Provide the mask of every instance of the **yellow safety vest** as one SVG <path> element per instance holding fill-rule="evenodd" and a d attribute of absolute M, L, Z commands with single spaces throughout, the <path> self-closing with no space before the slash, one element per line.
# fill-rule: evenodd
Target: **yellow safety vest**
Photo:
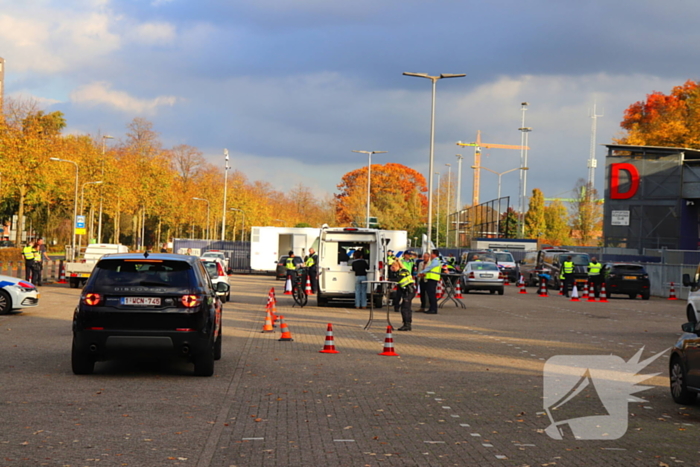
<path fill-rule="evenodd" d="M 35 255 L 34 254 L 34 248 L 31 246 L 25 246 L 22 251 L 23 254 L 25 258 L 25 260 L 33 260 Z"/>
<path fill-rule="evenodd" d="M 591 276 L 596 276 L 600 274 L 601 267 L 601 263 L 594 263 L 590 262 L 588 266 L 588 275 Z"/>
<path fill-rule="evenodd" d="M 425 275 L 426 280 L 434 280 L 439 281 L 440 279 L 440 274 L 442 267 L 442 265 L 438 263 L 438 265 L 433 268 L 427 273 Z"/>
<path fill-rule="evenodd" d="M 315 262 L 313 256 L 311 255 L 309 255 L 306 260 L 305 264 L 307 268 L 314 266 Z"/>
<path fill-rule="evenodd" d="M 34 250 L 34 261 L 37 262 L 41 262 L 42 260 L 41 250 Z"/>
<path fill-rule="evenodd" d="M 412 276 L 410 271 L 404 268 L 398 271 L 398 273 L 399 278 L 398 285 L 399 287 L 404 288 L 411 284 L 415 282 Z"/>
<path fill-rule="evenodd" d="M 297 269 L 296 268 L 296 266 L 294 262 L 294 257 L 288 257 L 286 261 L 286 269 L 291 270 Z"/>
<path fill-rule="evenodd" d="M 565 261 L 563 264 L 563 273 L 566 274 L 570 274 L 574 272 L 574 263 L 570 261 Z"/>

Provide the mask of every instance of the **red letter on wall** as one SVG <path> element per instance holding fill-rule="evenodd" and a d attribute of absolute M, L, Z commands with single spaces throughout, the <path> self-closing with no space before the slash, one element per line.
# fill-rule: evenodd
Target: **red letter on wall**
<path fill-rule="evenodd" d="M 635 166 L 629 163 L 615 163 L 611 164 L 610 199 L 630 199 L 637 193 L 640 179 L 639 174 Z M 629 173 L 630 187 L 626 192 L 619 192 L 620 184 L 620 170 L 624 170 Z"/>

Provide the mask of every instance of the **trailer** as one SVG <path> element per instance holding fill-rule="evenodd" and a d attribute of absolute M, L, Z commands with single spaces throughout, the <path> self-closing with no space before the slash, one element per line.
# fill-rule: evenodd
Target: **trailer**
<path fill-rule="evenodd" d="M 272 273 L 276 271 L 277 262 L 281 256 L 286 255 L 293 250 L 296 256 L 303 257 L 307 254 L 309 249 L 317 243 L 320 232 L 319 228 L 266 227 L 258 227 L 254 226 L 251 230 L 251 245 L 250 268 L 255 272 L 265 272 Z"/>

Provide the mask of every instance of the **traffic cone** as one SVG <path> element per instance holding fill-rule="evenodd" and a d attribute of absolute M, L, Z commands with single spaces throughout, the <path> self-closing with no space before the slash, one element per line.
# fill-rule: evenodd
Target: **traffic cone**
<path fill-rule="evenodd" d="M 377 355 L 388 356 L 399 356 L 399 354 L 395 353 L 394 350 L 392 332 L 392 327 L 388 324 L 387 328 L 384 346 L 383 352 L 382 352 Z"/>
<path fill-rule="evenodd" d="M 595 294 L 595 286 L 593 282 L 590 282 L 589 287 L 588 302 L 594 302 L 596 301 Z"/>
<path fill-rule="evenodd" d="M 319 353 L 333 353 L 331 354 L 339 353 L 335 348 L 334 343 L 333 332 L 331 323 L 329 323 L 327 327 L 326 337 L 324 347 Z"/>
<path fill-rule="evenodd" d="M 504 279 L 504 286 L 510 285 L 509 281 L 509 277 L 507 274 Z"/>
<path fill-rule="evenodd" d="M 292 285 L 291 280 L 288 276 L 285 283 L 285 289 L 284 294 L 287 295 L 292 295 Z"/>
<path fill-rule="evenodd" d="M 668 298 L 668 300 L 677 300 L 677 298 L 675 294 L 675 291 L 674 282 L 671 282 L 670 285 L 670 294 Z"/>
<path fill-rule="evenodd" d="M 583 288 L 583 292 L 581 298 L 583 300 L 587 301 L 589 296 L 588 287 L 588 283 L 585 283 Z"/>
<path fill-rule="evenodd" d="M 574 283 L 573 287 L 570 301 L 574 301 L 578 302 L 580 301 L 576 284 Z"/>
<path fill-rule="evenodd" d="M 270 310 L 268 308 L 266 315 L 265 323 L 262 329 L 263 334 L 264 333 L 269 332 L 273 332 L 273 328 Z"/>
<path fill-rule="evenodd" d="M 546 280 L 543 276 L 540 281 L 540 285 L 539 296 L 542 297 L 548 297 L 548 293 Z"/>
<path fill-rule="evenodd" d="M 279 320 L 280 318 L 280 325 L 281 335 L 280 339 L 277 340 L 281 341 L 293 341 L 293 339 L 289 330 L 289 329 L 284 320 L 284 316 L 280 315 Z"/>
<path fill-rule="evenodd" d="M 416 299 L 421 297 L 421 289 L 420 282 L 419 280 L 417 287 Z"/>
<path fill-rule="evenodd" d="M 306 295 L 313 295 L 313 291 L 312 290 L 310 280 L 310 278 L 307 274 L 307 283 L 306 281 L 305 291 Z"/>
<path fill-rule="evenodd" d="M 563 289 L 564 285 L 563 281 L 560 280 L 560 284 L 559 295 L 564 295 L 564 291 Z"/>
<path fill-rule="evenodd" d="M 527 294 L 527 292 L 524 280 L 522 280 L 520 284 L 520 288 L 519 293 L 522 294 Z"/>
<path fill-rule="evenodd" d="M 63 284 L 67 283 L 65 273 L 65 264 L 62 260 L 60 263 L 59 269 L 60 267 L 60 272 L 59 274 L 60 278 L 58 282 L 56 283 L 60 283 Z"/>
<path fill-rule="evenodd" d="M 441 279 L 438 283 L 437 288 L 436 295 L 436 299 L 441 299 L 443 296 L 443 283 Z"/>
<path fill-rule="evenodd" d="M 457 299 L 463 299 L 462 293 L 461 291 L 461 287 L 460 282 L 461 284 L 461 278 L 458 278 L 457 281 L 456 289 L 454 298 Z"/>
<path fill-rule="evenodd" d="M 270 290 L 269 294 L 271 295 L 272 299 L 274 304 L 276 304 L 276 299 L 274 287 L 273 286 Z"/>
<path fill-rule="evenodd" d="M 606 292 L 605 282 L 602 282 L 601 286 L 600 297 L 599 302 L 608 302 Z"/>

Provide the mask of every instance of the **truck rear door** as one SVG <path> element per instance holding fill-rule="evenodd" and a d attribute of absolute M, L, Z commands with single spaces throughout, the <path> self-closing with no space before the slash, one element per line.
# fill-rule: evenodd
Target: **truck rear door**
<path fill-rule="evenodd" d="M 366 258 L 370 266 L 367 277 L 368 280 L 375 280 L 378 251 L 375 232 L 328 231 L 322 231 L 319 246 L 319 269 L 320 273 L 319 284 L 322 292 L 328 294 L 354 294 L 355 286 L 355 275 L 350 264 L 351 257 L 354 250 L 360 248 L 369 250 L 369 258 Z"/>

